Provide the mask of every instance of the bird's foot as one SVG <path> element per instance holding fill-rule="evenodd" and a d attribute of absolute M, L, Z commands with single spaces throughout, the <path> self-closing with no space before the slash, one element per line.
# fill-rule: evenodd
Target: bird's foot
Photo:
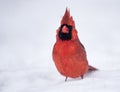
<path fill-rule="evenodd" d="M 68 77 L 66 75 L 65 82 L 66 82 Z"/>
<path fill-rule="evenodd" d="M 81 79 L 83 79 L 84 75 L 81 75 Z"/>

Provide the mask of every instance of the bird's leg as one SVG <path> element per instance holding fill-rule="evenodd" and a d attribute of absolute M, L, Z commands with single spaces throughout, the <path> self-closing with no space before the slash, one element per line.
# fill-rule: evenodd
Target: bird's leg
<path fill-rule="evenodd" d="M 66 75 L 65 82 L 66 82 L 68 77 Z"/>
<path fill-rule="evenodd" d="M 83 79 L 84 75 L 81 75 L 81 79 Z"/>

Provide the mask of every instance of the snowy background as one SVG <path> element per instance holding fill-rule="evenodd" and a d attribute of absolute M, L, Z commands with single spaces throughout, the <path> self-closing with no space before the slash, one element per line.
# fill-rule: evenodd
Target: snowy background
<path fill-rule="evenodd" d="M 56 0 L 0 0 L 0 92 L 60 92 L 116 92 L 120 92 L 120 0 L 60 0 L 58 1 Z M 76 29 L 78 30 L 78 34 L 81 41 L 84 45 L 86 49 L 88 58 L 90 64 L 98 68 L 100 70 L 86 75 L 82 81 L 80 78 L 74 79 L 69 78 L 67 82 L 64 82 L 64 77 L 59 74 L 52 60 L 52 49 L 54 44 L 56 40 L 55 36 L 56 34 L 56 29 L 60 26 L 60 22 L 63 15 L 65 11 L 66 7 L 69 7 L 76 24 Z"/>

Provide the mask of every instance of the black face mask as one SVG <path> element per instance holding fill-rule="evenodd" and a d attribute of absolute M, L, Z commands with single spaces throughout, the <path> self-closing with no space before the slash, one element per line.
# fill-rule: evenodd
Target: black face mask
<path fill-rule="evenodd" d="M 71 40 L 72 38 L 72 26 L 71 25 L 63 24 L 62 26 L 61 24 L 60 30 L 58 34 L 59 38 L 64 41 L 67 40 Z M 62 29 L 65 25 L 67 27 L 69 32 L 68 33 L 64 33 L 63 34 Z"/>

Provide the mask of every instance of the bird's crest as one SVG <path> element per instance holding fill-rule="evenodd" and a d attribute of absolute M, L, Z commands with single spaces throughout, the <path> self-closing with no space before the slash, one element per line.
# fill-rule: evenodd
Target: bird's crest
<path fill-rule="evenodd" d="M 64 16 L 63 16 L 61 21 L 61 25 L 65 24 L 70 25 L 74 27 L 75 27 L 75 24 L 73 19 L 71 15 L 70 17 L 70 12 L 66 7 L 66 10 Z"/>

